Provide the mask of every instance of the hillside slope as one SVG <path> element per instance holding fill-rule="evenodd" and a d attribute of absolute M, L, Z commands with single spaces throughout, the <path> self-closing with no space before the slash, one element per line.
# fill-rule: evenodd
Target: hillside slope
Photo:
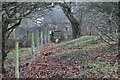
<path fill-rule="evenodd" d="M 111 34 L 111 39 L 105 36 L 104 35 L 101 39 L 101 36 L 83 36 L 79 38 L 70 41 L 66 41 L 58 43 L 52 43 L 48 45 L 46 45 L 41 48 L 40 52 L 33 62 L 30 67 L 28 67 L 29 61 L 30 63 L 31 55 L 31 48 L 21 48 L 20 51 L 20 77 L 23 78 L 56 78 L 80 78 L 118 78 L 117 72 L 118 68 L 117 57 L 116 58 L 117 52 L 117 43 L 113 41 L 113 39 L 115 40 L 117 39 L 117 35 L 115 34 Z M 6 66 L 7 74 L 3 77 L 8 78 L 14 78 L 15 76 L 15 54 L 14 56 L 15 51 L 13 49 L 8 55 L 6 59 Z M 106 42 L 107 40 L 107 44 Z"/>
<path fill-rule="evenodd" d="M 29 69 L 28 73 L 25 75 L 28 79 L 28 77 L 41 78 L 79 78 L 117 78 L 118 76 L 116 72 L 117 72 L 118 68 L 117 59 L 116 54 L 117 56 L 117 49 L 116 42 L 112 41 L 106 37 L 104 36 L 103 38 L 107 41 L 108 41 L 110 45 L 103 40 L 102 40 L 100 36 L 83 36 L 74 40 L 63 42 L 56 44 L 57 43 L 52 43 L 49 45 L 47 45 L 42 48 L 40 53 L 41 55 L 36 57 L 36 59 L 33 63 Z M 116 35 L 114 35 L 113 38 L 114 40 L 116 37 Z"/>

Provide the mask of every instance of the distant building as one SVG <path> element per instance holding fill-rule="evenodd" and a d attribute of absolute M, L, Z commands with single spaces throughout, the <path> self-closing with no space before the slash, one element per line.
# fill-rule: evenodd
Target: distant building
<path fill-rule="evenodd" d="M 29 31 L 30 33 L 32 32 L 36 32 L 36 29 L 40 29 L 41 26 L 41 30 L 42 28 L 44 32 L 47 31 L 52 30 L 50 31 L 55 31 L 57 30 L 62 32 L 63 34 L 63 38 L 64 40 L 68 40 L 72 39 L 72 31 L 71 24 L 67 17 L 66 17 L 64 13 L 59 5 L 56 5 L 54 9 L 53 7 L 52 9 L 48 14 L 47 10 L 45 13 L 47 13 L 46 15 L 41 18 L 38 17 L 37 21 L 38 20 L 43 20 L 44 23 L 41 25 L 39 25 L 40 23 L 37 24 L 30 19 L 29 18 L 23 19 L 20 26 L 14 30 L 10 36 L 14 38 L 18 37 L 18 38 L 26 36 L 28 36 Z"/>
<path fill-rule="evenodd" d="M 54 9 L 53 7 L 52 10 L 48 13 L 46 13 L 48 14 L 44 16 L 44 26 L 45 24 L 44 29 L 45 30 L 60 31 L 61 31 L 63 35 L 63 39 L 65 40 L 69 40 L 72 39 L 72 29 L 71 24 L 67 17 L 66 17 L 64 13 L 59 5 L 56 5 Z"/>
<path fill-rule="evenodd" d="M 38 20 L 37 18 L 38 22 L 37 23 L 33 22 L 34 21 L 29 18 L 22 19 L 21 23 L 22 24 L 18 26 L 20 27 L 15 28 L 11 34 L 7 42 L 7 46 L 9 46 L 14 45 L 16 40 L 17 40 L 23 45 L 23 44 L 26 40 L 28 42 L 24 44 L 25 45 L 29 45 L 30 47 L 31 38 L 31 34 L 33 31 L 36 35 L 36 30 L 42 30 L 44 33 L 50 31 L 50 30 L 53 31 L 61 31 L 62 33 L 62 39 L 65 40 L 71 40 L 72 38 L 72 29 L 71 24 L 67 17 L 65 15 L 60 6 L 56 5 L 55 8 L 51 8 L 53 9 L 49 12 L 44 12 L 47 13 L 47 14 L 42 17 L 42 18 L 38 16 Z M 43 21 L 42 25 L 41 22 L 38 21 L 41 20 Z M 36 14 L 32 14 L 30 15 L 34 15 Z"/>

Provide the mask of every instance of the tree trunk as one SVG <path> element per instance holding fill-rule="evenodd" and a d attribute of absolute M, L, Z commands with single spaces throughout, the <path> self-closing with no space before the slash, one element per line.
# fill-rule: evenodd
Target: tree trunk
<path fill-rule="evenodd" d="M 4 62 L 7 55 L 7 53 L 5 51 L 5 34 L 2 33 L 2 73 L 5 73 Z"/>
<path fill-rule="evenodd" d="M 79 31 L 80 28 L 79 27 L 80 21 L 79 21 L 74 17 L 72 11 L 71 13 L 71 8 L 66 4 L 61 4 L 60 7 L 61 5 L 62 9 L 64 12 L 66 16 L 69 20 L 70 21 L 72 26 L 73 36 L 74 39 L 78 37 L 76 36 L 80 36 L 81 34 L 80 29 Z"/>
<path fill-rule="evenodd" d="M 8 25 L 7 23 L 3 25 L 2 26 L 2 73 L 5 73 L 6 72 L 4 66 L 4 62 L 7 56 L 7 54 L 5 50 L 5 45 L 6 37 L 5 37 L 7 32 L 6 29 Z"/>
<path fill-rule="evenodd" d="M 117 54 L 118 60 L 118 64 L 120 64 L 120 2 L 119 0 L 118 7 L 119 8 L 118 11 L 119 9 L 118 18 L 119 16 L 118 23 L 119 21 L 118 26 L 118 34 L 119 32 L 118 37 L 118 56 Z M 120 67 L 119 65 L 118 67 L 118 71 L 117 72 L 119 76 L 120 74 L 120 69 L 119 71 Z"/>
<path fill-rule="evenodd" d="M 78 26 L 80 25 L 76 22 L 77 21 L 71 20 L 69 19 L 71 23 L 73 32 L 73 37 L 74 39 L 78 37 L 76 36 L 80 36 L 80 31 Z"/>
<path fill-rule="evenodd" d="M 118 23 L 119 21 L 118 26 L 118 34 L 119 32 L 118 37 L 118 42 L 119 40 L 118 45 L 118 50 L 119 60 L 120 58 L 120 0 L 118 6 L 119 7 L 119 11 L 118 18 L 119 16 Z"/>

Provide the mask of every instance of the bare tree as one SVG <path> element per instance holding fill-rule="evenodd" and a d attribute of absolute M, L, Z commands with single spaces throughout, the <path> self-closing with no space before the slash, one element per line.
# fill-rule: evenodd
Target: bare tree
<path fill-rule="evenodd" d="M 39 11 L 41 11 L 48 7 L 47 5 L 50 5 L 44 2 L 36 2 L 38 3 L 34 2 L 4 2 L 6 3 L 2 3 L 2 73 L 5 73 L 4 64 L 5 59 L 7 55 L 7 52 L 5 50 L 5 42 L 7 38 L 8 38 L 10 34 L 14 29 L 20 25 L 22 19 L 26 17 L 28 17 L 29 14 L 35 11 L 41 10 Z"/>
<path fill-rule="evenodd" d="M 118 18 L 119 23 L 118 26 L 119 24 L 118 29 L 118 34 L 119 32 L 118 37 L 118 42 L 119 40 L 118 45 L 118 57 L 120 60 L 120 0 L 118 4 L 119 11 L 118 15 L 119 19 Z M 119 62 L 120 64 L 120 61 Z"/>
<path fill-rule="evenodd" d="M 74 39 L 77 38 L 78 35 L 81 35 L 81 31 L 80 33 L 79 30 L 80 21 L 74 17 L 74 14 L 72 13 L 71 6 L 72 3 L 62 3 L 59 5 L 63 8 L 62 9 L 67 17 L 70 21 L 72 26 L 73 33 L 73 37 Z"/>

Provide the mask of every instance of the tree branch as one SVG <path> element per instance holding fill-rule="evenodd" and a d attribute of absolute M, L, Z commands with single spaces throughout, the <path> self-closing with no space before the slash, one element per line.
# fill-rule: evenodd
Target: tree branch
<path fill-rule="evenodd" d="M 6 30 L 8 31 L 15 28 L 19 25 L 20 25 L 22 19 L 20 19 L 18 23 L 15 24 L 11 27 Z"/>
<path fill-rule="evenodd" d="M 101 30 L 96 26 L 95 26 L 96 25 L 92 23 L 96 29 L 98 30 L 107 37 L 112 41 L 118 42 L 114 40 L 109 36 Z"/>
<path fill-rule="evenodd" d="M 9 38 L 10 34 L 12 33 L 14 29 L 12 29 L 8 34 L 6 38 L 6 39 Z"/>

